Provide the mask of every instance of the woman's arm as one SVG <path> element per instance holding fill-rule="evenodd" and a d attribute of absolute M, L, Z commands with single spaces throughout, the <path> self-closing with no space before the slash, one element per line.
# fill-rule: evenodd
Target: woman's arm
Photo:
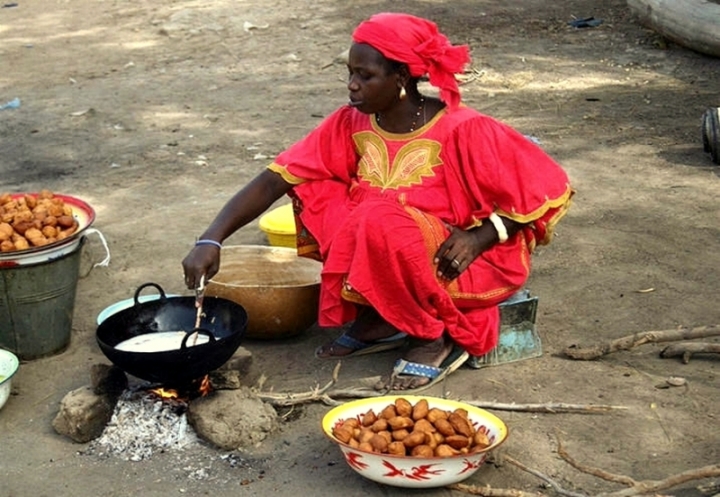
<path fill-rule="evenodd" d="M 277 200 L 289 191 L 294 186 L 286 181 L 278 174 L 266 169 L 239 191 L 227 202 L 206 230 L 202 234 L 199 240 L 210 240 L 220 243 L 239 229 L 252 221 L 264 212 Z M 210 244 L 196 245 L 182 262 L 187 287 L 192 289 L 198 286 L 203 275 L 207 281 L 218 272 L 220 260 L 220 247 Z"/>

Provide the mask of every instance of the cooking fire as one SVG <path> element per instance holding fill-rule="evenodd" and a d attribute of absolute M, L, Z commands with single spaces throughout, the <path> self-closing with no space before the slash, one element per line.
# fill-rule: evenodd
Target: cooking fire
<path fill-rule="evenodd" d="M 191 381 L 187 386 L 176 388 L 168 388 L 160 387 L 148 389 L 149 391 L 161 399 L 175 399 L 183 401 L 191 400 L 198 397 L 203 397 L 214 391 L 210 381 L 209 375 L 205 375 L 202 379 Z"/>
<path fill-rule="evenodd" d="M 189 397 L 182 397 L 177 390 L 172 389 L 139 387 L 128 389 L 120 395 L 112 415 L 101 436 L 90 442 L 87 453 L 103 456 L 114 455 L 126 460 L 137 461 L 149 458 L 155 451 L 181 450 L 197 443 L 198 439 L 187 419 Z"/>
<path fill-rule="evenodd" d="M 244 386 L 240 378 L 247 378 L 253 355 L 240 347 L 223 366 L 194 380 L 152 382 L 129 375 L 115 365 L 97 364 L 90 367 L 90 384 L 76 389 L 65 395 L 53 423 L 55 431 L 87 446 L 81 453 L 104 457 L 119 457 L 127 460 L 138 461 L 149 458 L 156 453 L 210 446 L 223 451 L 243 450 L 255 447 L 279 428 L 278 415 L 272 406 L 263 402 L 249 386 Z"/>

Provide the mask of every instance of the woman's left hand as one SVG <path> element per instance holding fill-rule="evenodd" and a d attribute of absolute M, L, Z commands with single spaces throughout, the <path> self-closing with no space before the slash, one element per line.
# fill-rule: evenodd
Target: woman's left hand
<path fill-rule="evenodd" d="M 434 262 L 437 266 L 438 276 L 449 280 L 457 278 L 479 255 L 497 242 L 497 234 L 492 224 L 488 222 L 479 227 L 472 230 L 463 230 L 452 226 L 448 227 L 450 233 L 448 237 L 440 246 L 435 256 Z"/>

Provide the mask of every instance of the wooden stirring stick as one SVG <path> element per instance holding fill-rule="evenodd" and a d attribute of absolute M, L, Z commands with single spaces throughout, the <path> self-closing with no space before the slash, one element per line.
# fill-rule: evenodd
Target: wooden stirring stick
<path fill-rule="evenodd" d="M 196 299 L 195 303 L 197 311 L 196 315 L 195 328 L 196 329 L 200 327 L 200 325 L 203 309 L 202 310 L 205 287 L 205 275 L 202 275 L 199 286 L 196 288 L 195 293 Z M 199 333 L 195 330 L 193 342 L 193 346 L 196 345 Z"/>

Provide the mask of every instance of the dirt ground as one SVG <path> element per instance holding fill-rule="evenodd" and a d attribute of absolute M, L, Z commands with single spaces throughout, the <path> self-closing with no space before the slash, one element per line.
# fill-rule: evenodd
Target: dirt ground
<path fill-rule="evenodd" d="M 474 62 L 462 87 L 465 102 L 536 138 L 567 170 L 578 192 L 572 210 L 558 228 L 557 240 L 537 252 L 528 288 L 540 298 L 538 324 L 545 354 L 540 358 L 481 370 L 461 369 L 430 393 L 458 398 L 511 403 L 559 402 L 626 406 L 627 410 L 595 415 L 494 411 L 508 423 L 511 435 L 501 450 L 573 491 L 591 496 L 623 488 L 572 468 L 557 455 L 557 438 L 579 462 L 639 480 L 655 480 L 720 461 L 720 364 L 715 356 L 696 356 L 688 363 L 658 357 L 663 344 L 647 345 L 590 362 L 569 361 L 561 352 L 571 344 L 590 345 L 636 332 L 720 323 L 720 307 L 714 299 L 720 290 L 720 177 L 701 145 L 700 116 L 707 107 L 720 105 L 720 61 L 676 46 L 636 23 L 623 0 L 510 0 L 307 1 L 85 0 L 18 0 L 18 6 L 0 8 L 0 104 L 18 97 L 22 106 L 0 111 L 0 191 L 35 191 L 44 188 L 80 197 L 96 209 L 95 227 L 107 238 L 112 258 L 108 267 L 91 267 L 104 256 L 98 237 L 88 237 L 77 294 L 71 345 L 63 354 L 24 363 L 14 381 L 14 394 L 0 413 L 0 496 L 259 495 L 407 495 L 408 491 L 374 484 L 355 474 L 318 428 L 327 407 L 316 403 L 295 409 L 277 434 L 252 451 L 229 456 L 210 447 L 158 454 L 140 463 L 82 455 L 83 446 L 56 434 L 50 424 L 65 393 L 89 383 L 89 366 L 107 362 L 95 343 L 96 316 L 108 305 L 131 296 L 140 284 L 154 280 L 168 292 L 184 294 L 180 261 L 223 202 L 276 155 L 346 100 L 345 67 L 333 62 L 348 46 L 352 27 L 375 11 L 400 10 L 434 19 L 454 42 L 470 44 Z M 256 369 L 276 391 L 303 391 L 329 380 L 334 363 L 315 360 L 311 351 L 333 333 L 314 328 L 296 338 L 274 343 L 246 341 Z M 482 467 L 467 483 L 545 492 L 540 479 L 507 463 Z M 342 384 L 385 373 L 395 357 L 386 353 L 343 362 Z M 689 482 L 665 493 L 676 495 L 703 495 L 699 485 L 720 485 L 719 478 Z M 228 243 L 267 243 L 255 223 L 239 231 Z M 590 16 L 604 20 L 600 26 L 575 30 L 567 21 Z M 456 491 L 438 489 L 412 492 L 419 495 L 462 495 Z M 668 377 L 684 377 L 685 387 L 663 388 Z"/>

